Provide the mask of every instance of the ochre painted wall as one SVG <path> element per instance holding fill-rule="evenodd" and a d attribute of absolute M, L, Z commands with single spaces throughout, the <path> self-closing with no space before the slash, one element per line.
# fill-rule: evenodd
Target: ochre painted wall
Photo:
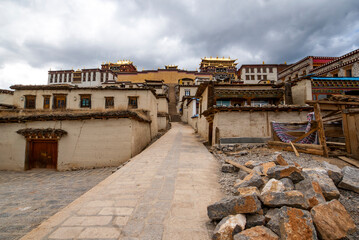
<path fill-rule="evenodd" d="M 195 79 L 197 75 L 198 76 L 205 77 L 212 79 L 212 75 L 210 74 L 196 74 L 195 72 L 191 72 L 172 70 L 155 70 L 151 71 L 146 71 L 128 74 L 129 73 L 122 73 L 118 74 L 117 79 L 117 81 L 130 81 L 134 83 L 141 82 L 141 83 L 146 81 L 144 80 L 164 80 L 164 84 L 169 83 L 178 84 L 178 80 L 184 78 L 188 78 Z"/>

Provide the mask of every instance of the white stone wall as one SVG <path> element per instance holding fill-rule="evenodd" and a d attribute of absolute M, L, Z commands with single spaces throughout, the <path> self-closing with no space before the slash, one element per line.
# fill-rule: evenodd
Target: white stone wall
<path fill-rule="evenodd" d="M 95 71 L 83 71 L 81 74 L 81 82 L 79 82 L 73 83 L 73 74 L 69 73 L 58 73 L 56 75 L 55 74 L 52 82 L 50 82 L 51 73 L 48 74 L 48 83 L 49 85 L 54 84 L 74 84 L 83 87 L 99 86 L 104 82 L 106 81 L 106 72 L 102 72 L 103 76 L 103 82 L 101 82 L 101 73 L 100 69 Z M 111 72 L 108 72 L 108 81 L 115 81 L 116 79 L 115 75 Z M 67 75 L 69 74 L 69 81 L 67 81 Z M 59 79 L 57 81 L 57 75 L 59 75 Z M 87 77 L 90 76 L 90 79 Z M 94 75 L 95 77 L 95 82 L 94 79 Z M 65 78 L 66 78 L 66 82 L 65 83 Z"/>
<path fill-rule="evenodd" d="M 359 77 L 359 62 L 355 62 L 352 67 L 352 73 L 353 77 Z"/>
<path fill-rule="evenodd" d="M 293 103 L 295 105 L 302 105 L 302 106 L 306 105 L 305 101 L 308 100 L 312 100 L 312 87 L 311 80 L 301 80 L 303 81 L 298 81 L 297 84 L 292 87 L 292 91 Z"/>
<path fill-rule="evenodd" d="M 246 67 L 245 66 L 241 72 L 240 80 L 245 82 L 243 83 L 246 84 L 256 84 L 261 80 L 263 80 L 263 75 L 266 75 L 268 81 L 272 81 L 276 82 L 277 80 L 277 69 L 276 67 L 272 67 L 272 72 L 269 71 L 269 67 L 263 67 L 258 66 L 253 69 L 255 73 L 251 73 L 250 68 Z M 262 70 L 259 72 L 258 73 L 258 69 L 259 67 L 260 69 L 264 68 L 266 70 L 262 72 Z M 254 76 L 254 80 L 251 80 L 251 76 Z M 247 77 L 248 75 L 250 80 L 247 80 Z M 260 75 L 261 77 L 261 78 L 259 77 Z"/>
<path fill-rule="evenodd" d="M 196 102 L 197 101 L 193 100 L 189 103 L 187 110 L 188 114 L 187 115 L 187 122 L 196 132 L 198 131 L 197 122 L 198 118 L 192 116 L 196 115 Z"/>
<path fill-rule="evenodd" d="M 241 137 L 264 138 L 271 138 L 272 134 L 271 121 L 282 122 L 301 122 L 306 121 L 307 111 L 297 112 L 298 111 L 286 112 L 273 112 L 265 111 L 267 112 L 257 111 L 252 112 L 246 111 L 240 112 L 220 112 L 215 114 L 213 122 L 213 143 L 215 142 L 216 132 L 217 127 L 219 131 L 220 138 L 236 138 Z"/>
<path fill-rule="evenodd" d="M 166 130 L 169 122 L 168 119 L 168 117 L 158 117 L 157 120 L 158 125 L 158 129 L 159 131 L 164 130 Z"/>
<path fill-rule="evenodd" d="M 90 110 L 89 108 L 81 108 L 80 105 L 81 94 L 91 94 L 91 110 L 104 110 L 105 108 L 105 97 L 114 97 L 114 110 L 128 110 L 128 98 L 131 96 L 138 96 L 138 110 L 148 110 L 152 122 L 151 125 L 151 133 L 153 138 L 158 133 L 157 118 L 157 100 L 154 94 L 149 90 L 116 90 L 104 89 L 100 90 L 88 89 L 72 89 L 71 91 L 67 90 L 15 90 L 14 95 L 13 104 L 19 108 L 24 108 L 25 100 L 25 95 L 36 95 L 36 109 L 43 110 L 43 103 L 44 99 L 43 95 L 51 95 L 49 112 L 52 110 L 53 100 L 53 94 L 67 94 L 66 101 L 67 109 L 76 110 Z"/>
<path fill-rule="evenodd" d="M 0 170 L 24 170 L 26 154 L 26 141 L 25 137 L 16 133 L 17 130 L 25 128 L 49 128 L 62 129 L 69 132 L 58 141 L 58 152 L 57 169 L 61 171 L 64 170 L 87 168 L 110 166 L 118 166 L 140 152 L 151 140 L 149 123 L 138 122 L 125 117 L 120 119 L 110 119 L 106 120 L 100 119 L 84 120 L 62 121 L 36 121 L 24 123 L 0 123 L 0 158 Z"/>
<path fill-rule="evenodd" d="M 286 70 L 284 72 L 278 73 L 278 80 L 280 80 L 284 79 L 284 81 L 287 81 L 292 80 L 296 78 L 296 75 L 298 75 L 298 77 L 306 75 L 310 73 L 310 72 L 313 68 L 313 60 L 310 58 L 307 59 L 303 61 L 298 64 L 294 65 L 290 67 Z"/>
<path fill-rule="evenodd" d="M 208 141 L 208 133 L 209 125 L 206 119 L 203 115 L 199 114 L 197 125 L 198 127 L 198 132 L 201 136 L 203 138 L 207 141 Z M 200 113 L 203 113 L 206 109 L 207 111 L 208 97 L 208 86 L 203 93 L 201 97 L 202 101 L 200 103 Z"/>
<path fill-rule="evenodd" d="M 166 98 L 161 97 L 157 99 L 158 111 L 160 113 L 168 113 L 168 103 L 167 98 Z"/>
<path fill-rule="evenodd" d="M 13 99 L 14 95 L 5 93 L 1 93 L 0 91 L 0 104 L 14 105 L 13 104 Z"/>
<path fill-rule="evenodd" d="M 198 86 L 188 85 L 190 86 L 181 86 L 180 84 L 179 89 L 179 101 L 183 100 L 182 99 L 184 95 L 185 97 L 185 90 L 189 90 L 190 92 L 190 96 L 194 96 L 196 93 Z"/>

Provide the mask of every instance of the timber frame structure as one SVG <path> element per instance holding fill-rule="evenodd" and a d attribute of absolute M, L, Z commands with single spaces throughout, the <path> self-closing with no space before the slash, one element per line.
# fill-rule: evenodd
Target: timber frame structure
<path fill-rule="evenodd" d="M 328 148 L 329 144 L 336 146 L 345 146 L 345 151 L 347 156 L 359 159 L 359 97 L 349 96 L 333 96 L 328 99 L 313 101 L 306 101 L 307 104 L 314 106 L 315 115 L 318 122 L 319 132 L 318 130 L 320 144 L 323 146 L 324 154 L 327 157 L 329 154 L 333 156 L 339 155 L 334 152 L 329 153 Z M 342 121 L 343 132 L 345 139 L 345 144 L 338 142 L 334 142 L 326 143 L 326 138 L 325 131 L 322 123 L 331 122 L 336 121 Z M 323 117 L 322 115 L 323 110 L 327 112 Z"/>
<path fill-rule="evenodd" d="M 298 137 L 290 143 L 285 143 L 278 141 L 269 141 L 268 146 L 272 148 L 289 151 L 293 151 L 297 150 L 299 152 L 321 155 L 325 157 L 333 156 L 341 156 L 345 155 L 352 158 L 359 160 L 359 97 L 340 95 L 342 96 L 331 96 L 330 98 L 322 100 L 309 100 L 305 102 L 314 108 L 315 120 L 311 122 L 312 126 L 310 130 L 303 135 Z M 341 126 L 342 130 L 341 134 L 345 139 L 345 143 L 338 141 L 328 141 L 330 130 L 325 128 L 331 124 L 329 123 L 341 122 Z M 319 133 L 318 134 L 319 145 L 313 144 L 298 144 L 297 142 L 315 132 Z M 274 137 L 274 140 L 280 140 Z"/>

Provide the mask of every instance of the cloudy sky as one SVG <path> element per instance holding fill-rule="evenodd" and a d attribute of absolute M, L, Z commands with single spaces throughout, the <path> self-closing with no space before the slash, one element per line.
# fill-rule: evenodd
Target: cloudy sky
<path fill-rule="evenodd" d="M 161 68 L 166 64 L 177 64 L 181 69 L 196 70 L 202 57 L 215 56 L 237 58 L 238 65 L 252 63 L 290 63 L 309 55 L 328 56 L 338 56 L 355 49 L 359 48 L 359 0 L 303 0 L 299 1 L 289 0 L 172 0 L 125 0 L 0 0 L 0 88 L 6 88 L 14 84 L 46 84 L 48 69 L 70 69 L 99 67 L 103 61 L 132 60 L 139 70 Z"/>

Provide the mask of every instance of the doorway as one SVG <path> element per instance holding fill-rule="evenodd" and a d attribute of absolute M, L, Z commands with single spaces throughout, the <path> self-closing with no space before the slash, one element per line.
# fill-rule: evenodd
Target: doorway
<path fill-rule="evenodd" d="M 28 169 L 37 168 L 57 169 L 58 144 L 58 140 L 46 139 L 42 139 L 40 140 L 29 140 L 28 142 L 29 146 L 28 155 Z"/>

